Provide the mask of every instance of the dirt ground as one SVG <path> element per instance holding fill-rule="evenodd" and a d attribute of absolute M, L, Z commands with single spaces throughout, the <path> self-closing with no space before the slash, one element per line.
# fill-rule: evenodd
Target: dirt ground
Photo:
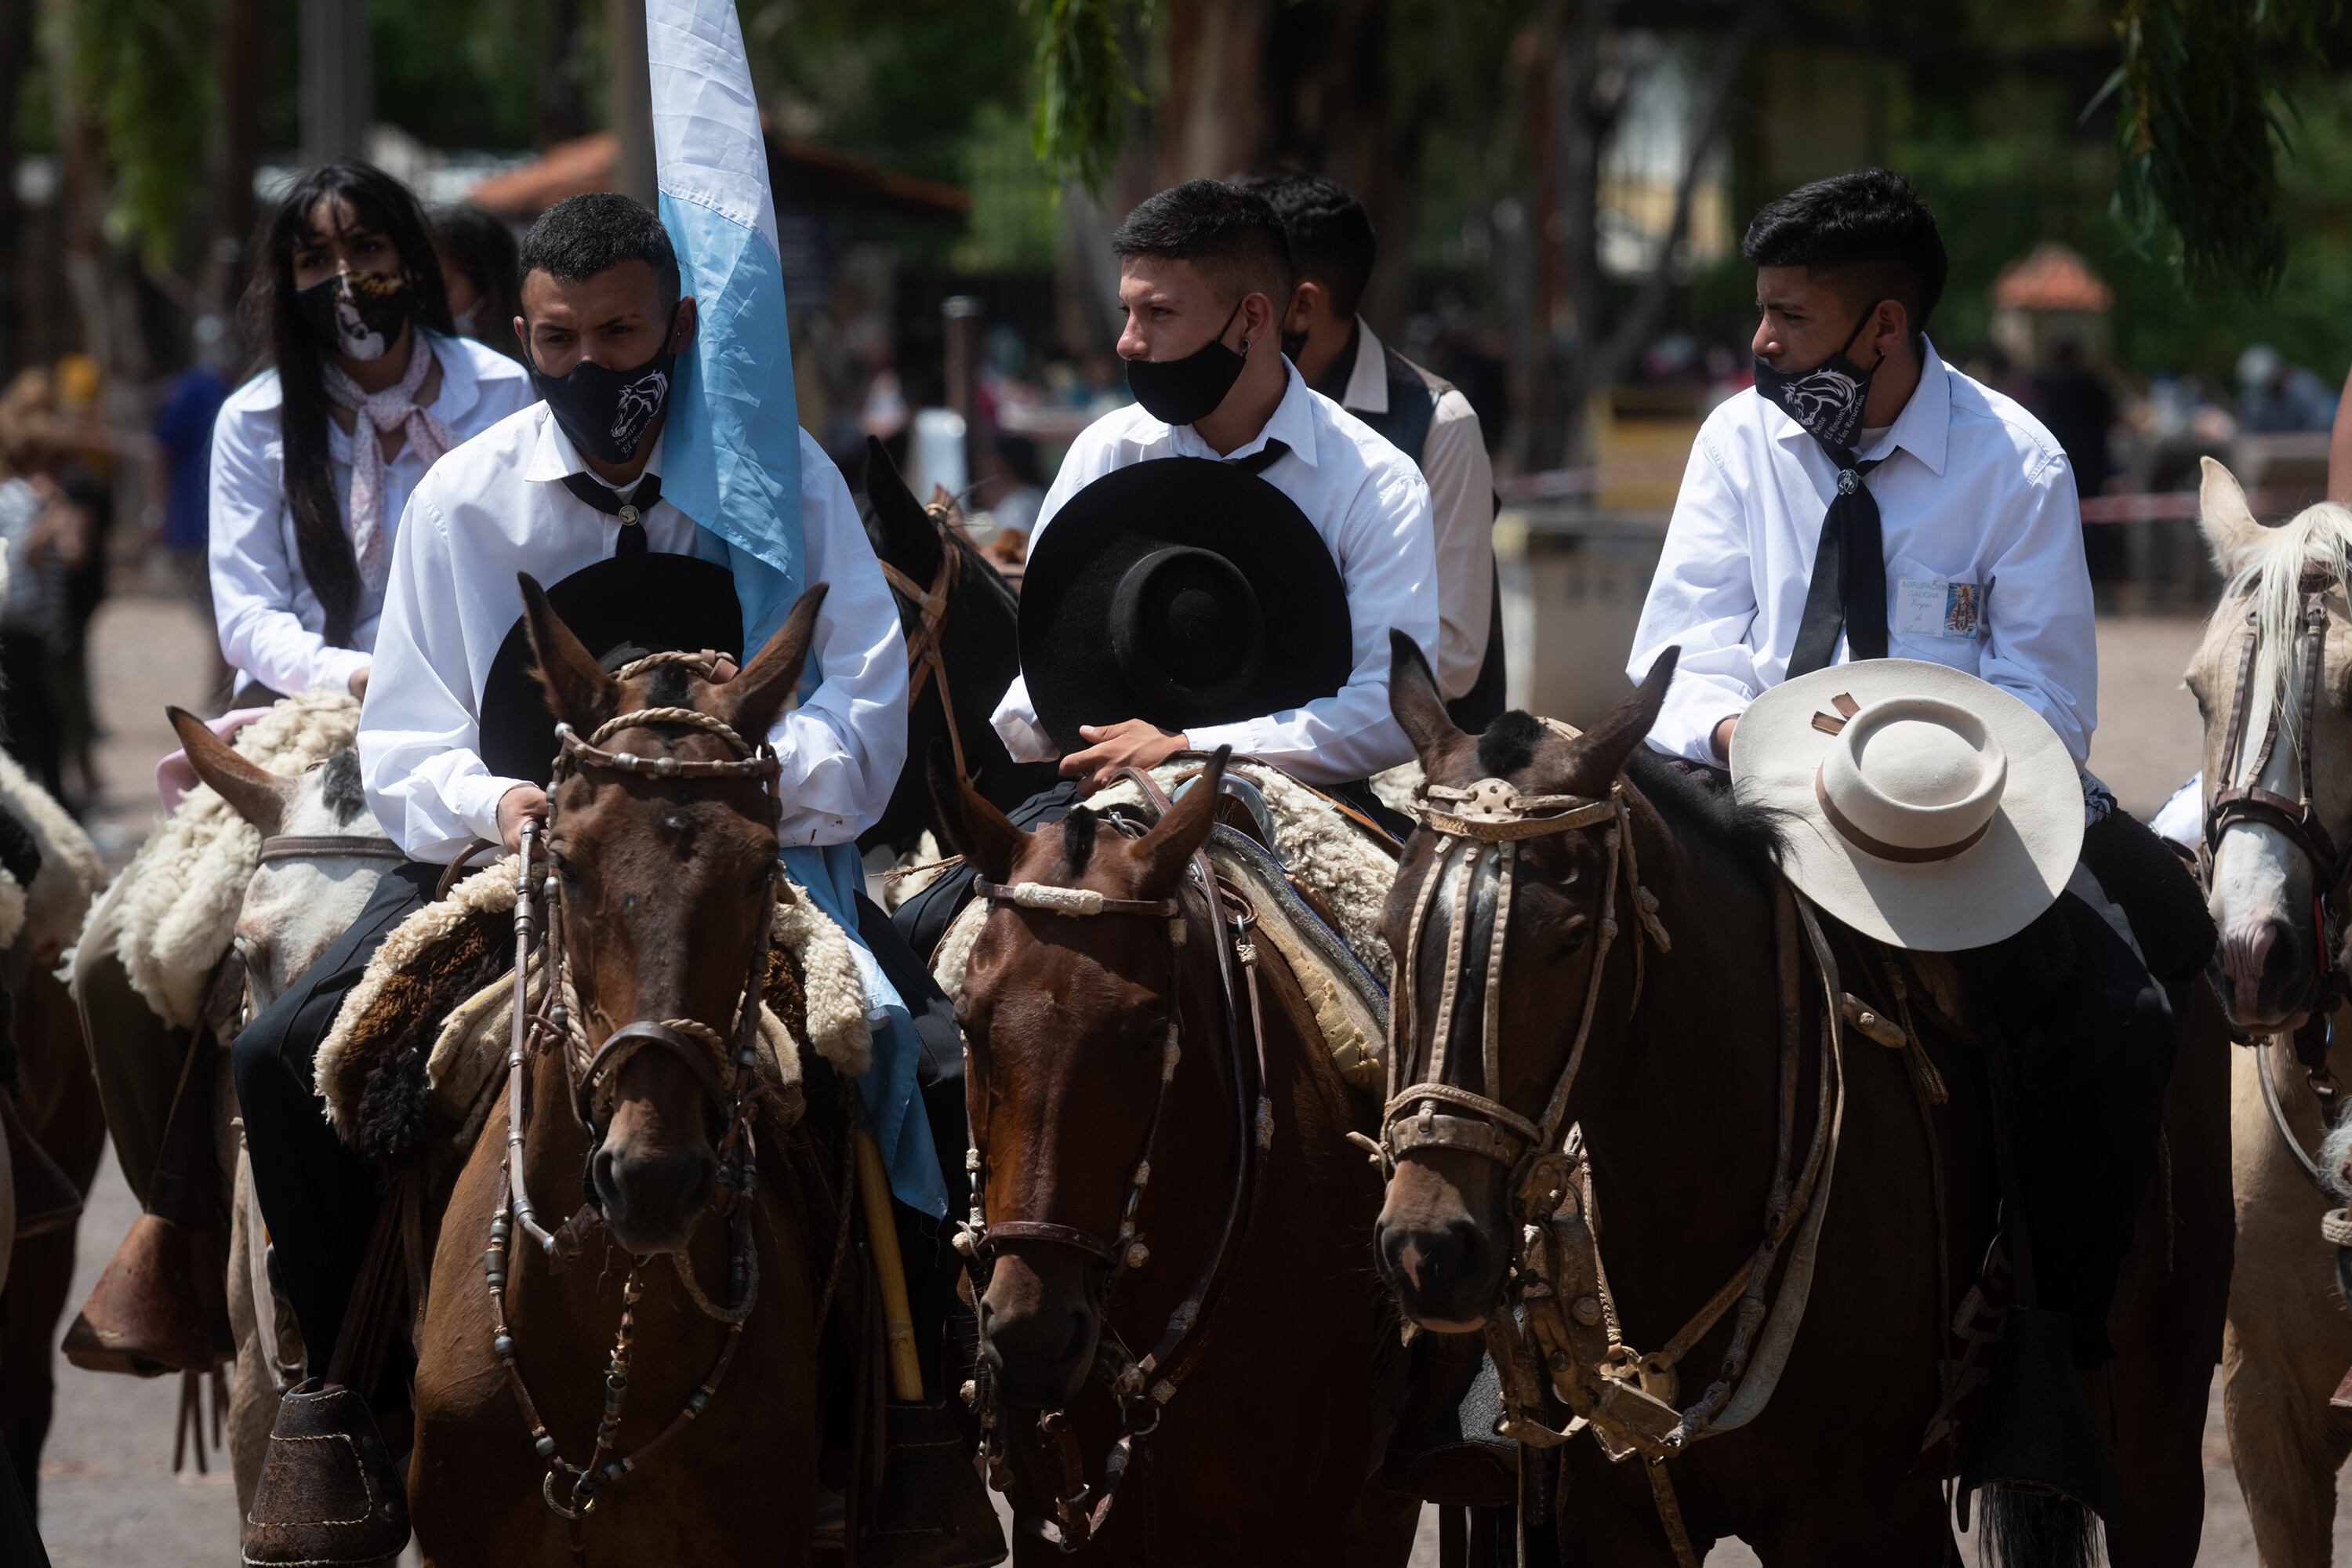
<path fill-rule="evenodd" d="M 237 1522 L 224 1455 L 215 1457 L 210 1474 L 173 1477 L 171 1466 L 177 1384 L 80 1373 L 58 1363 L 58 1414 L 42 1468 L 42 1526 L 56 1568 L 167 1568 L 237 1562 Z M 210 679 L 211 657 L 192 612 L 173 599 L 133 594 L 113 599 L 101 610 L 94 638 L 98 710 L 109 734 L 100 755 L 107 790 L 91 824 L 102 849 L 116 865 L 127 857 L 154 815 L 152 765 L 172 744 L 161 711 L 166 701 L 202 707 Z M 2195 707 L 2179 682 L 2199 627 L 2184 620 L 2147 619 L 2102 622 L 2101 722 L 2092 764 L 2129 809 L 2150 812 L 2198 763 Z M 2221 1429 L 2217 1397 L 2207 1436 L 2207 1515 L 2199 1563 L 2211 1568 L 2253 1568 L 2256 1560 Z M 109 1157 L 83 1222 L 83 1254 L 73 1301 L 85 1295 L 135 1210 Z M 1709 1555 L 1710 1567 L 1755 1562 L 1738 1543 L 1726 1543 Z M 2339 1516 L 2336 1538 L 2339 1561 L 2352 1563 L 2352 1522 Z M 1435 1568 L 1434 1531 L 1427 1527 L 1415 1568 Z"/>

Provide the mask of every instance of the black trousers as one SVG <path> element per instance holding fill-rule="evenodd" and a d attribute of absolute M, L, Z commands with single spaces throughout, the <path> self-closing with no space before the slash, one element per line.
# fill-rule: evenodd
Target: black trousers
<path fill-rule="evenodd" d="M 384 940 L 404 918 L 429 902 L 442 868 L 406 861 L 385 872 L 359 917 L 289 988 L 247 1024 L 232 1047 L 233 1068 L 255 1193 L 268 1227 L 281 1283 L 299 1321 L 312 1372 L 322 1373 L 334 1350 L 352 1289 L 364 1261 L 380 1196 L 375 1166 L 343 1144 L 326 1121 L 323 1102 L 314 1090 L 314 1058 L 349 994 Z"/>

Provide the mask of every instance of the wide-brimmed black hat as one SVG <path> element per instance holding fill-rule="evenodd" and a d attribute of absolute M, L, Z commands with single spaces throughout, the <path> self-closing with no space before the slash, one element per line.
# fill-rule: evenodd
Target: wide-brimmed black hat
<path fill-rule="evenodd" d="M 1327 547 L 1298 506 L 1273 484 L 1225 463 L 1189 457 L 1135 463 L 1097 479 L 1071 498 L 1037 536 L 1020 594 L 1020 660 L 1032 702 L 1047 734 L 1066 752 L 1085 746 L 1077 729 L 1140 718 L 1173 731 L 1258 717 L 1331 696 L 1344 685 L 1353 666 L 1350 623 L 1342 580 Z"/>
<path fill-rule="evenodd" d="M 553 611 L 607 669 L 617 667 L 616 655 L 709 648 L 742 659 L 741 610 L 731 574 L 726 566 L 684 554 L 646 552 L 608 557 L 557 582 L 545 590 Z M 494 776 L 549 784 L 557 746 L 554 721 L 539 680 L 524 620 L 519 616 L 503 640 L 487 676 L 480 706 L 479 755 Z"/>

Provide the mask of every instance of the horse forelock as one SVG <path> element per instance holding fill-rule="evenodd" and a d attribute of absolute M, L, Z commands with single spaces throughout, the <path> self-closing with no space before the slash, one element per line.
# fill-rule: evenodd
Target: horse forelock
<path fill-rule="evenodd" d="M 2221 563 L 2230 576 L 2213 623 L 2236 622 L 2250 609 L 2253 616 L 2255 664 L 2242 732 L 2256 738 L 2268 731 L 2273 712 L 2279 716 L 2282 731 L 2299 745 L 2302 716 L 2289 693 L 2300 686 L 2302 585 L 2307 575 L 2323 574 L 2340 594 L 2352 584 L 2352 507 L 2320 501 L 2279 526 L 2252 531 L 2234 542 Z M 2238 673 L 2233 663 L 2212 686 L 2222 696 L 2208 715 L 2210 723 L 2227 723 Z M 2248 784 L 2262 751 L 2258 745 L 2242 746 L 2231 784 Z M 2236 640 L 2224 638 L 2217 645 L 2234 651 Z"/>
<path fill-rule="evenodd" d="M 346 827 L 369 809 L 355 748 L 341 748 L 331 753 L 318 771 L 318 786 L 321 805 L 331 813 L 337 828 Z"/>

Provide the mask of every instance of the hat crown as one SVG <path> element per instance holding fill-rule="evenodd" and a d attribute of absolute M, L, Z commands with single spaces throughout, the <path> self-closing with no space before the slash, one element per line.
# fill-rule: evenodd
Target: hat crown
<path fill-rule="evenodd" d="M 1884 857 L 1886 851 L 1958 854 L 1982 834 L 1998 809 L 2008 772 L 2007 756 L 1988 724 L 1966 708 L 1937 698 L 1911 696 L 1887 699 L 1863 708 L 1849 721 L 1823 757 L 1816 784 L 1834 826 L 1859 848 Z"/>

